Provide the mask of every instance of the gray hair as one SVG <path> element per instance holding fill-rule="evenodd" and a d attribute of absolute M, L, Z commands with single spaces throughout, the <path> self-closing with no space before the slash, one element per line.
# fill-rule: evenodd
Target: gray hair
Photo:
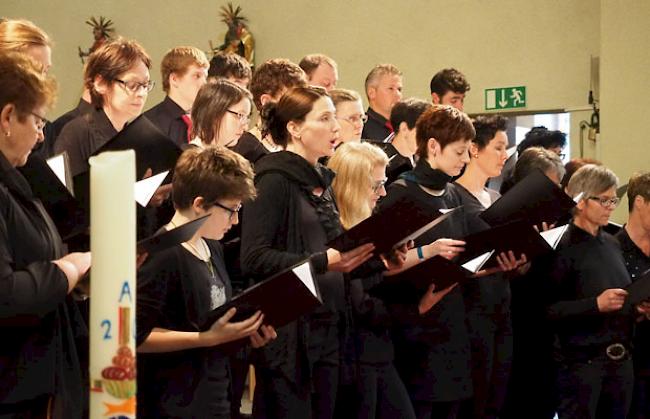
<path fill-rule="evenodd" d="M 401 76 L 402 72 L 395 66 L 391 64 L 379 64 L 374 67 L 368 74 L 365 81 L 365 90 L 367 95 L 369 87 L 375 87 L 382 76 L 387 75 L 394 75 Z"/>
<path fill-rule="evenodd" d="M 516 184 L 523 179 L 536 169 L 540 170 L 544 173 L 552 169 L 557 175 L 558 179 L 562 179 L 565 172 L 564 166 L 559 156 L 555 153 L 541 147 L 531 147 L 522 152 L 517 161 L 514 172 L 514 180 Z"/>
<path fill-rule="evenodd" d="M 618 185 L 618 177 L 609 169 L 601 165 L 588 164 L 577 170 L 571 178 L 567 186 L 567 193 L 574 197 L 583 192 L 583 199 L 598 195 L 609 189 Z"/>

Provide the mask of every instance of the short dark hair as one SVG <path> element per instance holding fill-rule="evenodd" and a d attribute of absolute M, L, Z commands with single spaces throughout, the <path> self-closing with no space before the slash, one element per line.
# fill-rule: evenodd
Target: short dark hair
<path fill-rule="evenodd" d="M 528 148 L 533 147 L 541 147 L 547 149 L 559 146 L 563 148 L 566 144 L 566 134 L 565 134 L 558 130 L 549 130 L 543 126 L 536 126 L 531 129 L 517 147 L 518 155 Z"/>
<path fill-rule="evenodd" d="M 633 174 L 629 180 L 627 191 L 629 209 L 630 213 L 633 209 L 634 201 L 637 196 L 641 196 L 646 202 L 650 201 L 650 172 L 640 172 Z"/>
<path fill-rule="evenodd" d="M 140 44 L 133 40 L 127 40 L 119 38 L 103 45 L 92 53 L 88 58 L 84 71 L 84 85 L 89 91 L 91 96 L 92 102 L 95 107 L 102 107 L 104 103 L 104 98 L 94 87 L 95 78 L 99 76 L 107 83 L 112 83 L 122 74 L 127 72 L 137 64 L 137 60 L 140 59 L 149 70 L 151 67 L 151 59 Z"/>
<path fill-rule="evenodd" d="M 419 118 L 416 123 L 417 132 L 416 137 L 417 149 L 416 154 L 421 158 L 426 158 L 428 153 L 428 142 L 433 137 L 440 145 L 441 149 L 454 142 L 462 139 L 468 141 L 473 140 L 475 136 L 475 131 L 470 119 L 466 114 L 448 105 L 432 105 L 429 109 L 424 112 Z"/>
<path fill-rule="evenodd" d="M 459 71 L 453 68 L 448 68 L 440 71 L 433 76 L 430 83 L 430 92 L 435 93 L 440 97 L 444 96 L 449 90 L 457 93 L 465 93 L 471 89 L 471 86 L 463 74 Z"/>
<path fill-rule="evenodd" d="M 253 170 L 249 162 L 238 154 L 223 147 L 208 147 L 203 149 L 196 147 L 186 150 L 180 157 L 175 166 L 172 184 L 172 200 L 175 208 L 181 210 L 191 207 L 196 197 L 203 197 L 207 208 L 222 199 L 234 199 L 249 200 L 255 197 L 256 193 L 253 181 Z"/>
<path fill-rule="evenodd" d="M 405 122 L 410 130 L 411 129 L 415 128 L 417 119 L 428 109 L 432 106 L 430 102 L 415 98 L 407 98 L 396 103 L 391 110 L 390 118 L 390 122 L 395 131 L 398 131 L 401 123 Z"/>
<path fill-rule="evenodd" d="M 250 85 L 250 90 L 253 96 L 254 104 L 259 111 L 262 108 L 261 97 L 264 93 L 273 96 L 277 95 L 281 90 L 306 85 L 307 81 L 305 73 L 299 66 L 287 59 L 278 58 L 269 60 L 263 63 L 253 74 Z"/>
<path fill-rule="evenodd" d="M 208 77 L 223 78 L 233 77 L 239 79 L 251 78 L 252 74 L 251 65 L 247 62 L 245 58 L 237 54 L 233 53 L 217 52 L 212 58 L 209 64 Z"/>
<path fill-rule="evenodd" d="M 297 87 L 290 90 L 282 96 L 278 103 L 269 103 L 263 108 L 261 114 L 263 123 L 262 136 L 270 134 L 276 144 L 284 148 L 286 148 L 290 140 L 290 134 L 287 128 L 287 124 L 292 121 L 300 122 L 304 121 L 305 117 L 313 108 L 314 103 L 322 97 L 330 97 L 324 88 L 313 86 L 307 86 L 305 87 Z"/>
<path fill-rule="evenodd" d="M 473 141 L 477 146 L 480 151 L 487 146 L 489 142 L 493 139 L 498 131 L 506 131 L 507 127 L 507 119 L 500 115 L 481 115 L 473 119 L 472 122 L 476 132 L 476 135 Z"/>
<path fill-rule="evenodd" d="M 300 67 L 305 73 L 308 77 L 311 77 L 312 73 L 323 63 L 330 65 L 333 69 L 337 69 L 337 65 L 335 61 L 331 58 L 323 54 L 309 54 L 302 58 L 299 64 Z"/>

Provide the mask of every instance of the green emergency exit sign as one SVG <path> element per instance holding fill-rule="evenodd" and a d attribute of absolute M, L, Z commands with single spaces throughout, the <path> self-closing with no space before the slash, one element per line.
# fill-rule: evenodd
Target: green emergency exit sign
<path fill-rule="evenodd" d="M 516 87 L 493 88 L 485 90 L 485 110 L 496 110 L 518 108 L 526 108 L 526 86 L 518 86 Z"/>

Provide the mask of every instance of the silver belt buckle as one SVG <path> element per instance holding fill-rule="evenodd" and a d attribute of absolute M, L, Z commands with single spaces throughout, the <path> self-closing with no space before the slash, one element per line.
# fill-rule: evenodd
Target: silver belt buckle
<path fill-rule="evenodd" d="M 627 351 L 624 345 L 620 343 L 615 343 L 607 346 L 606 350 L 606 354 L 611 360 L 618 361 L 623 359 L 626 355 Z"/>

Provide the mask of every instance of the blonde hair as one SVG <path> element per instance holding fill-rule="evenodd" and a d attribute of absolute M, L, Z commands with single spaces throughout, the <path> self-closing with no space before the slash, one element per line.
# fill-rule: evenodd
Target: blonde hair
<path fill-rule="evenodd" d="M 372 183 L 371 172 L 378 166 L 386 166 L 389 161 L 387 155 L 379 147 L 366 143 L 355 143 L 349 142 L 341 145 L 328 162 L 328 167 L 335 171 L 336 175 L 332 185 L 336 201 L 340 212 L 341 222 L 344 228 L 349 229 L 370 216 L 372 212 L 368 197 Z"/>
<path fill-rule="evenodd" d="M 0 21 L 0 51 L 6 52 L 9 51 L 15 51 L 22 52 L 26 49 L 33 46 L 46 46 L 51 47 L 51 41 L 48 35 L 41 29 L 28 20 L 10 20 Z"/>
<path fill-rule="evenodd" d="M 174 47 L 166 53 L 161 63 L 161 71 L 163 90 L 168 94 L 170 89 L 169 78 L 172 73 L 182 76 L 188 71 L 191 65 L 207 69 L 209 68 L 209 62 L 205 53 L 196 47 L 188 46 Z"/>
<path fill-rule="evenodd" d="M 18 112 L 19 120 L 23 123 L 25 117 L 36 107 L 42 105 L 50 108 L 55 100 L 57 86 L 55 80 L 51 77 L 43 74 L 37 63 L 24 54 L 16 52 L 0 52 L 0 110 L 8 104 L 13 104 Z"/>

